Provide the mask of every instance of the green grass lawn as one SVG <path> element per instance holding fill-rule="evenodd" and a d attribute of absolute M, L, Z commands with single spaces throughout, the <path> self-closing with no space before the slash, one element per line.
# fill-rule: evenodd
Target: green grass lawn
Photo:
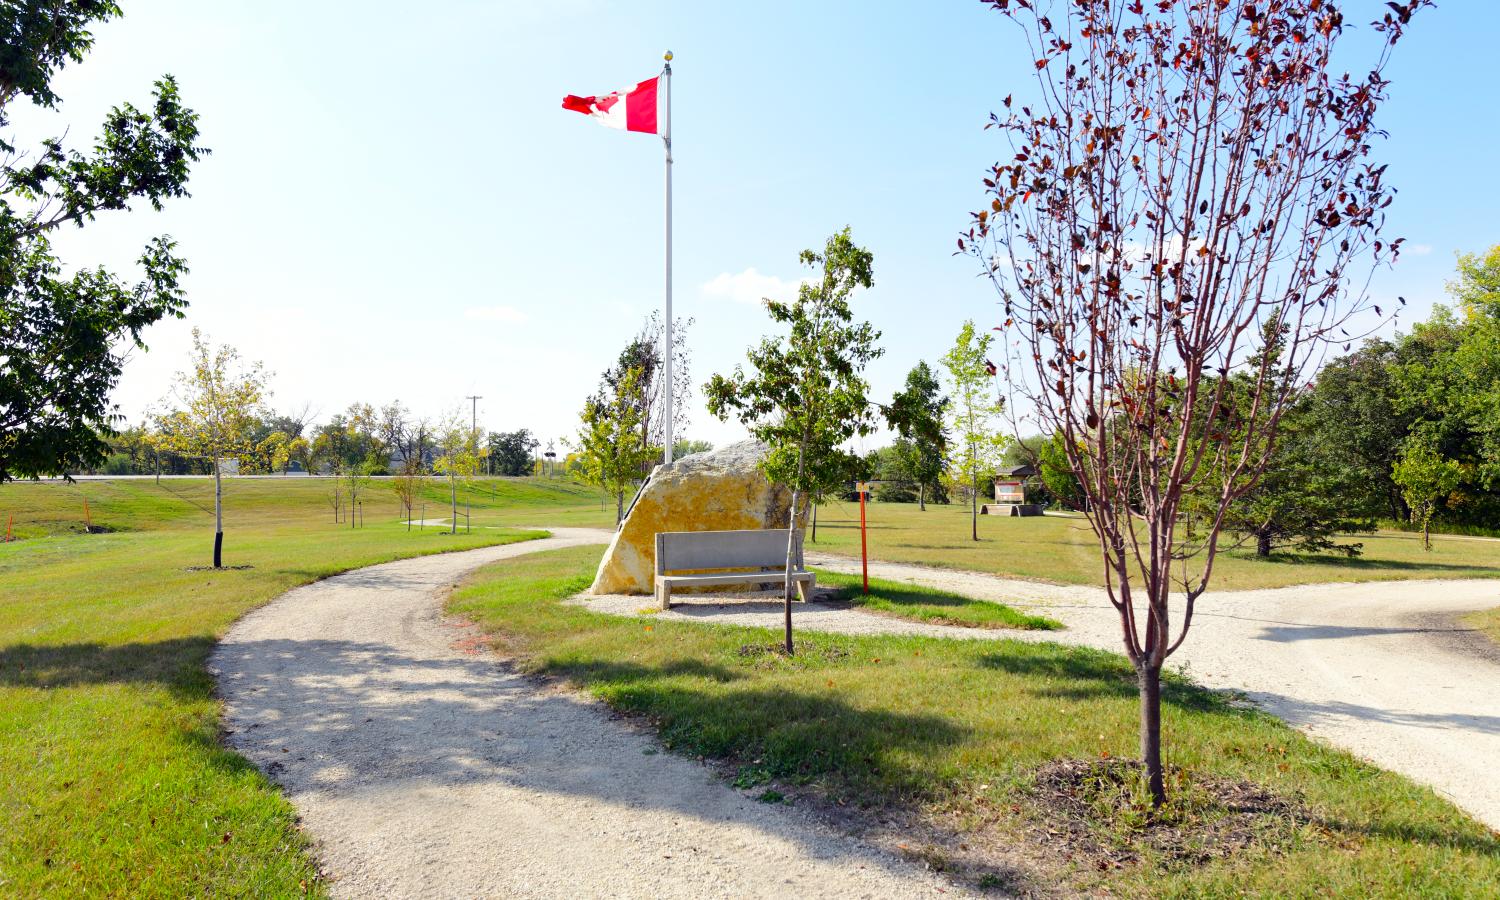
<path fill-rule="evenodd" d="M 0 896 L 279 896 L 321 892 L 290 805 L 246 760 L 220 746 L 218 701 L 204 663 L 216 640 L 238 616 L 288 589 L 344 570 L 402 557 L 527 539 L 541 532 L 485 529 L 453 536 L 433 527 L 408 532 L 388 491 L 370 491 L 364 529 L 335 525 L 323 496 L 327 482 L 291 478 L 226 480 L 225 564 L 249 569 L 190 570 L 212 562 L 212 479 L 124 480 L 0 485 L 0 524 L 14 516 L 14 530 L 27 539 L 0 545 Z M 549 486 L 522 487 L 527 516 L 546 518 L 549 498 L 563 514 L 579 507 L 578 498 Z M 93 524 L 115 530 L 101 534 L 82 534 L 85 497 Z"/>
<path fill-rule="evenodd" d="M 980 516 L 980 542 L 972 542 L 968 507 L 931 505 L 922 513 L 915 504 L 873 503 L 867 507 L 869 553 L 872 559 L 988 572 L 1011 577 L 1070 584 L 1101 584 L 1100 549 L 1087 521 L 1080 516 L 1010 517 Z M 1363 544 L 1363 555 L 1351 559 L 1335 554 L 1280 553 L 1258 560 L 1250 550 L 1233 550 L 1218 555 L 1210 590 L 1269 588 L 1311 583 L 1407 579 L 1500 577 L 1500 542 L 1434 534 L 1432 552 L 1423 551 L 1420 534 L 1392 531 L 1348 537 Z M 860 550 L 858 503 L 829 502 L 819 509 L 817 543 L 808 542 L 807 549 L 858 557 Z"/>
<path fill-rule="evenodd" d="M 872 612 L 913 621 L 983 628 L 1006 629 L 1053 630 L 1062 628 L 1061 623 L 1043 616 L 1026 614 L 1000 603 L 967 597 L 932 588 L 875 578 L 869 580 L 870 594 L 864 594 L 861 576 L 816 569 L 819 585 L 837 589 L 834 599 L 843 600 Z"/>
<path fill-rule="evenodd" d="M 1500 644 L 1500 607 L 1490 610 L 1473 613 L 1465 617 L 1463 621 L 1468 625 L 1479 630 L 1495 642 Z"/>
<path fill-rule="evenodd" d="M 767 801 L 804 792 L 829 803 L 881 808 L 880 817 L 911 816 L 910 854 L 937 866 L 957 865 L 974 884 L 1015 885 L 1014 857 L 985 848 L 1029 848 L 1025 870 L 1042 873 L 1046 889 L 1137 896 L 1382 896 L 1491 897 L 1500 881 L 1500 838 L 1427 789 L 1307 739 L 1268 715 L 1236 707 L 1223 697 L 1170 678 L 1164 712 L 1168 761 L 1186 773 L 1173 789 L 1179 797 L 1210 776 L 1249 780 L 1303 806 L 1308 813 L 1242 853 L 1187 863 L 1173 862 L 1142 849 L 1140 859 L 1101 870 L 1084 858 L 1066 859 L 1055 843 L 1035 837 L 1050 824 L 1028 806 L 1028 786 L 1034 769 L 1058 757 L 1125 758 L 1135 753 L 1137 708 L 1129 664 L 1113 653 L 1010 641 L 956 641 L 890 636 L 851 637 L 802 633 L 796 658 L 752 650 L 775 642 L 776 635 L 761 629 L 610 617 L 558 602 L 588 585 L 600 548 L 577 548 L 522 557 L 492 565 L 452 597 L 452 609 L 479 621 L 526 670 L 568 679 L 621 710 L 644 717 L 673 751 L 719 759 L 738 767 L 737 785 L 761 788 Z M 1130 845 L 1135 826 L 1127 815 L 1095 823 L 1100 841 Z M 1181 816 L 1213 815 L 1179 800 Z"/>
<path fill-rule="evenodd" d="M 457 492 L 461 525 L 467 510 L 471 527 L 547 525 L 614 528 L 615 499 L 591 487 L 566 479 L 481 477 L 466 484 L 460 483 Z M 424 503 L 427 519 L 445 518 L 451 513 L 450 484 L 445 480 L 435 477 L 427 481 L 419 503 Z M 378 488 L 389 494 L 389 486 Z M 424 510 L 419 506 L 416 512 L 419 517 Z M 396 503 L 392 494 L 388 504 Z"/>

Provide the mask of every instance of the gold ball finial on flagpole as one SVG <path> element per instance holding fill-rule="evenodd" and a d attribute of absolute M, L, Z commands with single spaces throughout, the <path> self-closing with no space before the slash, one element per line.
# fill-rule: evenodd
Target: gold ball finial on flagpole
<path fill-rule="evenodd" d="M 673 57 L 672 51 L 668 50 L 664 53 L 664 60 L 668 62 L 672 61 Z"/>

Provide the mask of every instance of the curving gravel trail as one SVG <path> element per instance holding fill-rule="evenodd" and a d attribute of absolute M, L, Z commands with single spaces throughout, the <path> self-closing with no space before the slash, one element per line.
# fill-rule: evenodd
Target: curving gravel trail
<path fill-rule="evenodd" d="M 687 759 L 660 752 L 654 738 L 573 693 L 544 690 L 479 651 L 474 630 L 441 617 L 441 594 L 469 571 L 504 557 L 608 540 L 607 531 L 557 528 L 550 539 L 401 561 L 362 569 L 293 590 L 237 622 L 210 660 L 224 699 L 228 742 L 278 781 L 300 813 L 336 897 L 885 897 L 964 893 L 942 880 L 815 822 L 795 809 L 758 803 Z"/>
<path fill-rule="evenodd" d="M 1240 691 L 1268 711 L 1312 734 L 1435 789 L 1494 829 L 1500 830 L 1500 694 L 1500 647 L 1456 621 L 1464 612 L 1500 606 L 1500 580 L 1454 580 L 1333 584 L 1207 594 L 1198 602 L 1191 634 L 1169 663 L 1208 687 Z M 1046 641 L 1123 652 L 1119 618 L 1101 588 L 1049 585 L 972 572 L 871 561 L 872 577 L 924 585 L 1044 614 L 1067 625 L 1064 631 L 991 630 L 912 622 L 817 602 L 794 606 L 794 627 L 850 634 L 916 634 L 960 639 Z M 600 612 L 782 628 L 782 601 L 747 595 L 736 600 L 683 597 L 670 611 L 655 612 L 649 598 L 616 596 L 574 598 Z M 858 560 L 808 553 L 807 564 L 858 575 Z"/>

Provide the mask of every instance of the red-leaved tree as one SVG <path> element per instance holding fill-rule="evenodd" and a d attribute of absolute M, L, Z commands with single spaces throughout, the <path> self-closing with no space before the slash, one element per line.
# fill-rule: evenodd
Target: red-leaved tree
<path fill-rule="evenodd" d="M 1401 243 L 1380 237 L 1393 192 L 1370 157 L 1377 109 L 1386 96 L 1385 66 L 1411 15 L 1429 0 L 1394 3 L 1374 26 L 1381 42 L 1364 76 L 1337 75 L 1334 51 L 1347 26 L 1337 5 L 1323 0 L 1079 0 L 1042 4 L 1020 0 L 986 0 L 1021 26 L 1032 49 L 1037 88 L 1030 102 L 1005 104 L 989 125 L 1007 135 L 1013 153 L 985 178 L 989 207 L 974 214 L 958 248 L 980 259 L 1003 300 L 1010 386 L 1043 429 L 1059 435 L 1102 550 L 1105 588 L 1122 621 L 1124 648 L 1139 677 L 1141 757 L 1154 803 L 1165 801 L 1161 746 L 1161 668 L 1190 630 L 1195 602 L 1208 587 L 1226 510 L 1255 483 L 1272 452 L 1280 418 L 1332 344 L 1347 344 L 1357 323 L 1384 315 L 1365 292 L 1373 266 L 1395 260 Z"/>

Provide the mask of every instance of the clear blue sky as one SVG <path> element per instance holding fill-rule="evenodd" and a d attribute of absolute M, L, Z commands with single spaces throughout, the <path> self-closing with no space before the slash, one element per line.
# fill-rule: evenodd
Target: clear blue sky
<path fill-rule="evenodd" d="M 189 319 L 151 329 L 151 353 L 134 357 L 116 399 L 133 419 L 164 394 L 195 324 L 274 370 L 277 407 L 311 403 L 326 416 L 354 401 L 400 400 L 435 415 L 481 393 L 480 422 L 493 429 L 530 428 L 547 439 L 573 433 L 579 406 L 626 338 L 661 301 L 662 149 L 656 137 L 611 131 L 558 107 L 563 93 L 602 93 L 656 74 L 664 48 L 674 50 L 677 312 L 697 319 L 691 333 L 694 383 L 733 366 L 767 326 L 754 297 L 795 283 L 797 252 L 847 224 L 875 256 L 876 288 L 857 299 L 857 310 L 883 330 L 886 354 L 870 372 L 876 396 L 888 396 L 918 359 L 936 360 L 967 316 L 991 324 L 995 299 L 968 259 L 950 256 L 956 233 L 981 199 L 980 173 L 1002 151 L 983 121 L 1000 97 L 1028 86 L 1030 63 L 1008 23 L 976 3 L 844 2 L 517 2 L 343 3 L 122 0 L 127 17 L 98 29 L 96 52 L 58 79 L 63 111 L 16 117 L 22 137 L 71 129 L 70 141 L 91 137 L 109 104 L 145 100 L 153 77 L 175 73 L 214 153 L 193 174 L 193 198 L 110 218 L 58 241 L 69 263 L 128 267 L 149 234 L 173 233 L 191 264 Z M 1446 0 L 1417 19 L 1389 72 L 1395 84 L 1381 123 L 1392 135 L 1379 152 L 1400 190 L 1390 234 L 1408 237 L 1408 253 L 1396 271 L 1377 274 L 1374 293 L 1410 299 L 1409 323 L 1442 298 L 1455 253 L 1500 242 L 1492 102 L 1500 3 Z M 697 402 L 688 434 L 723 443 L 741 432 L 713 421 Z M 1363 24 L 1384 4 L 1348 2 L 1348 19 Z"/>

